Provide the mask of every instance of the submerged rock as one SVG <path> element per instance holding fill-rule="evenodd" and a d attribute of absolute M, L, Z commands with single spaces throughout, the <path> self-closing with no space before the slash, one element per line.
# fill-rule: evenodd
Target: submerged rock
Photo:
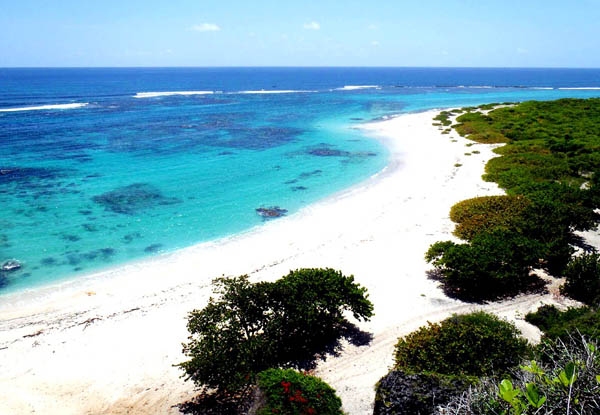
<path fill-rule="evenodd" d="M 106 210 L 123 214 L 134 214 L 139 211 L 161 205 L 169 205 L 182 202 L 177 198 L 164 196 L 158 188 L 146 183 L 136 183 L 131 185 L 118 188 L 112 191 L 93 197 L 93 201 L 103 206 Z"/>
<path fill-rule="evenodd" d="M 9 259 L 11 260 L 7 260 L 1 265 L 0 270 L 7 272 L 14 271 L 20 269 L 22 266 L 21 262 L 15 259 Z"/>
<path fill-rule="evenodd" d="M 274 207 L 270 207 L 266 208 L 265 207 L 257 208 L 256 210 L 257 214 L 267 219 L 280 217 L 285 215 L 288 211 L 277 206 L 272 206 Z"/>
<path fill-rule="evenodd" d="M 158 243 L 154 244 L 152 244 L 144 248 L 144 252 L 149 253 L 154 253 L 160 250 L 163 246 L 162 244 Z"/>
<path fill-rule="evenodd" d="M 351 155 L 351 152 L 325 147 L 317 148 L 308 150 L 307 153 L 310 155 L 321 157 L 346 157 Z"/>

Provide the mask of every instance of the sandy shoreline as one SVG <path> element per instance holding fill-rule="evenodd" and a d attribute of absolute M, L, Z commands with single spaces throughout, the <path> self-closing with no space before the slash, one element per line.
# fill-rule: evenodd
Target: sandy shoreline
<path fill-rule="evenodd" d="M 477 144 L 466 148 L 467 141 L 454 133 L 444 136 L 432 123 L 436 110 L 364 125 L 365 131 L 383 141 L 390 150 L 390 164 L 384 171 L 356 187 L 304 209 L 293 215 L 220 242 L 206 243 L 73 282 L 61 283 L 59 291 L 48 288 L 9 296 L 0 303 L 0 413 L 92 414 L 101 413 L 179 413 L 174 406 L 194 396 L 193 385 L 180 379 L 180 371 L 171 365 L 182 361 L 181 342 L 186 340 L 185 316 L 191 309 L 203 307 L 211 293 L 210 282 L 215 276 L 249 274 L 254 281 L 276 279 L 292 269 L 303 267 L 332 267 L 354 275 L 359 283 L 367 287 L 375 307 L 375 318 L 359 327 L 374 334 L 373 343 L 362 347 L 347 346 L 341 356 L 320 363 L 316 373 L 337 389 L 348 414 L 371 414 L 375 383 L 392 364 L 392 350 L 397 338 L 428 321 L 439 320 L 452 313 L 470 310 L 474 306 L 447 298 L 425 274 L 428 267 L 422 256 L 434 241 L 452 239 L 453 224 L 448 217 L 449 208 L 458 201 L 477 196 L 502 193 L 495 184 L 481 181 L 484 165 L 493 155 L 492 146 Z M 542 302 L 565 301 L 555 295 L 526 296 L 484 307 L 515 321 L 532 339 L 539 334 L 519 318 Z M 474 149 L 481 153 L 468 156 Z"/>

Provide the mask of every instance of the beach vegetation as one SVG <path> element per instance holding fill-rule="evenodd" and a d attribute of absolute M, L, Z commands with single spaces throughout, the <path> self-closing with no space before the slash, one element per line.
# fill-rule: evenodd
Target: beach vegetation
<path fill-rule="evenodd" d="M 215 297 L 201 310 L 189 312 L 187 325 L 190 335 L 183 347 L 183 353 L 189 360 L 179 364 L 186 378 L 205 390 L 209 388 L 228 393 L 237 392 L 255 384 L 257 373 L 270 368 L 313 368 L 316 359 L 339 350 L 339 340 L 353 332 L 353 326 L 344 315 L 351 314 L 358 320 L 368 320 L 373 314 L 373 308 L 365 288 L 354 282 L 353 276 L 345 276 L 339 271 L 331 269 L 297 269 L 274 282 L 264 282 L 252 283 L 247 276 L 231 278 L 218 278 L 213 281 Z"/>
<path fill-rule="evenodd" d="M 343 415 L 341 408 L 342 403 L 335 390 L 319 378 L 290 369 L 268 369 L 257 374 L 257 384 L 262 397 L 259 407 L 256 412 L 257 415 L 270 415 L 274 414 L 289 415 Z"/>
<path fill-rule="evenodd" d="M 565 283 L 561 288 L 561 293 L 589 305 L 600 305 L 600 255 L 596 253 L 584 254 L 573 258 L 567 266 L 564 275 L 566 279 Z"/>
<path fill-rule="evenodd" d="M 449 403 L 439 406 L 434 413 L 438 415 L 469 415 L 473 414 L 484 415 L 549 415 L 553 414 L 580 415 L 594 415 L 600 413 L 600 362 L 598 344 L 581 336 L 574 336 L 566 340 L 558 340 L 545 342 L 538 352 L 538 360 L 526 360 L 508 376 L 483 379 L 463 394 L 455 396 Z"/>
<path fill-rule="evenodd" d="M 501 142 L 507 144 L 494 150 L 499 156 L 488 161 L 483 180 L 496 182 L 508 195 L 504 198 L 459 203 L 453 212 L 468 212 L 457 223 L 455 234 L 469 242 L 465 245 L 443 243 L 436 245 L 426 256 L 440 272 L 443 284 L 454 284 L 461 279 L 473 281 L 477 275 L 487 281 L 504 281 L 518 290 L 527 288 L 527 284 L 519 284 L 533 268 L 542 268 L 557 277 L 564 274 L 577 246 L 582 246 L 582 239 L 574 232 L 595 229 L 600 219 L 600 99 L 566 99 L 548 102 L 533 101 L 494 109 L 485 114 L 475 110 L 468 111 L 459 116 L 455 128 L 460 134 L 477 142 Z M 486 240 L 496 231 L 502 231 L 509 244 L 518 240 L 526 250 L 519 264 L 512 268 L 520 271 L 506 273 L 506 255 L 500 255 L 495 261 L 478 248 L 488 248 L 498 252 L 477 237 L 481 232 Z M 458 258 L 476 252 L 479 257 L 491 259 L 478 264 L 458 265 Z M 477 298 L 481 284 L 461 284 L 460 291 L 464 294 L 471 290 L 471 298 Z M 587 271 L 579 276 L 572 276 L 571 281 L 589 279 L 589 296 L 598 295 Z M 563 291 L 581 290 L 582 285 L 572 282 Z M 529 253 L 539 255 L 536 262 Z M 446 286 L 447 291 L 458 287 Z M 507 204 L 499 207 L 498 203 Z"/>
<path fill-rule="evenodd" d="M 531 350 L 526 340 L 522 339 L 519 331 L 513 324 L 485 312 L 474 312 L 469 314 L 455 315 L 438 323 L 430 323 L 404 337 L 400 338 L 395 348 L 395 368 L 411 373 L 435 373 L 447 375 L 470 376 L 480 376 L 504 373 L 530 354 Z"/>
<path fill-rule="evenodd" d="M 562 311 L 552 305 L 543 305 L 537 311 L 528 313 L 525 317 L 526 321 L 538 327 L 544 333 L 543 338 L 552 340 L 559 339 L 566 340 L 571 337 L 580 334 L 584 335 L 588 338 L 600 341 L 600 310 L 588 307 L 572 307 Z"/>
<path fill-rule="evenodd" d="M 534 265 L 538 264 L 542 249 L 542 245 L 535 241 L 513 232 L 499 228 L 475 234 L 469 242 L 460 244 L 450 241 L 437 242 L 431 245 L 425 256 L 426 260 L 434 265 L 435 269 L 433 276 L 441 282 L 447 295 L 466 301 L 481 302 L 514 295 L 520 292 L 539 290 L 543 287 L 542 281 L 534 275 L 529 274 Z"/>
<path fill-rule="evenodd" d="M 529 200 L 522 196 L 499 195 L 501 196 L 487 196 L 472 198 L 459 202 L 453 206 L 450 211 L 450 219 L 457 224 L 453 233 L 460 238 L 468 241 L 472 239 L 476 234 L 485 230 L 500 229 L 511 230 L 519 227 L 519 219 L 523 214 L 524 210 L 532 203 Z"/>

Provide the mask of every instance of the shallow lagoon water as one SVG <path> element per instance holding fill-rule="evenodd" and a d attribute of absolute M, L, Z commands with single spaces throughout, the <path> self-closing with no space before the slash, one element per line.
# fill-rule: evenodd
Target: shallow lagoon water
<path fill-rule="evenodd" d="M 352 128 L 363 122 L 410 111 L 496 102 L 600 96 L 598 89 L 534 89 L 538 87 L 592 87 L 600 85 L 600 71 L 551 72 L 534 81 L 530 71 L 494 72 L 371 69 L 262 69 L 1 69 L 0 76 L 3 90 L 0 99 L 0 262 L 14 258 L 22 262 L 22 268 L 0 275 L 0 292 L 7 293 L 85 274 L 99 269 L 244 231 L 268 220 L 256 213 L 258 207 L 280 207 L 292 214 L 307 205 L 364 180 L 386 167 L 387 151 L 380 143 Z M 214 93 L 166 94 L 170 91 L 209 91 Z M 377 88 L 343 88 L 349 85 L 377 85 Z M 5 112 L 1 110 L 32 107 L 43 108 Z M 147 94 L 139 99 L 136 94 L 155 91 L 161 94 Z M 87 104 L 53 108 L 48 105 Z M 515 83 L 507 85 L 493 81 L 508 80 Z M 481 88 L 483 81 L 496 88 Z"/>

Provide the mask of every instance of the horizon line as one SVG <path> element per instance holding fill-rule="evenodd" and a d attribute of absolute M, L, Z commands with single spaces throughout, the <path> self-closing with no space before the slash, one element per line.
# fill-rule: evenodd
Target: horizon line
<path fill-rule="evenodd" d="M 296 66 L 288 65 L 240 65 L 228 66 L 214 65 L 202 66 L 192 65 L 183 65 L 181 66 L 0 66 L 0 69 L 174 69 L 179 68 L 212 69 L 250 69 L 265 68 L 298 69 L 302 68 L 307 69 L 339 69 L 343 68 L 362 69 L 569 69 L 592 70 L 599 70 L 600 67 L 579 67 L 557 66 L 384 66 L 375 66 L 371 65 L 367 66 L 321 65 L 317 65 L 313 66 L 309 65 Z"/>

